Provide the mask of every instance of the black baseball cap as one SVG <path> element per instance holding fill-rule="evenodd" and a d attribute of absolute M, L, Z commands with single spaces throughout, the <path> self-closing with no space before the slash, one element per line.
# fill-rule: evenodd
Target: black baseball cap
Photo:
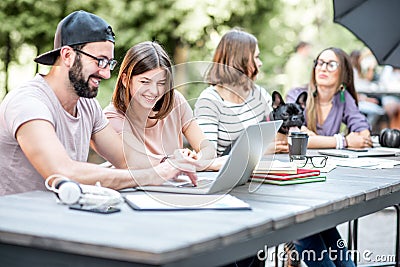
<path fill-rule="evenodd" d="M 61 47 L 68 45 L 69 46 L 102 41 L 108 41 L 115 42 L 115 36 L 110 25 L 103 19 L 91 13 L 81 10 L 72 13 L 59 22 L 55 35 L 54 42 L 54 49 L 50 51 L 40 55 L 34 59 L 35 62 L 46 65 L 53 65 L 60 53 Z"/>

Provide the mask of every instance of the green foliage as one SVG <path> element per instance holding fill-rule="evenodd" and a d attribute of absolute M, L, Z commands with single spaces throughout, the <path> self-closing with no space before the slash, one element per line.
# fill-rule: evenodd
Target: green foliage
<path fill-rule="evenodd" d="M 327 46 L 338 46 L 349 52 L 353 49 L 364 47 L 351 33 L 339 25 L 333 23 L 332 1 L 302 0 L 206 0 L 89 0 L 1 0 L 0 5 L 0 68 L 0 90 L 5 87 L 1 78 L 10 62 L 18 64 L 19 53 L 23 44 L 34 47 L 38 54 L 52 49 L 54 33 L 58 22 L 72 11 L 82 9 L 98 14 L 111 24 L 116 34 L 115 58 L 121 62 L 126 51 L 135 44 L 142 41 L 156 40 L 165 47 L 175 63 L 195 61 L 210 61 L 214 50 L 221 36 L 232 27 L 240 27 L 258 37 L 263 66 L 257 82 L 269 90 L 280 90 L 282 69 L 293 48 L 298 41 L 305 40 L 313 43 L 315 53 Z M 103 81 L 99 96 L 100 103 L 105 106 L 110 100 L 118 70 L 113 71 L 113 78 L 108 81 Z M 179 88 L 189 98 L 195 98 L 207 85 L 195 84 Z M 33 76 L 33 74 L 25 74 L 25 76 Z M 37 55 L 29 55 L 33 58 Z"/>

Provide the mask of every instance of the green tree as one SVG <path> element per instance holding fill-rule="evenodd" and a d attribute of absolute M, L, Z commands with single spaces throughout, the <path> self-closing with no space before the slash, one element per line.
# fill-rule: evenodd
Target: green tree
<path fill-rule="evenodd" d="M 214 50 L 222 35 L 233 27 L 240 27 L 258 37 L 263 65 L 258 82 L 269 90 L 280 89 L 283 66 L 299 40 L 305 40 L 314 44 L 315 50 L 332 45 L 341 47 L 348 52 L 354 48 L 364 47 L 352 34 L 342 27 L 333 23 L 332 1 L 302 0 L 225 0 L 213 1 L 195 0 L 191 1 L 183 0 L 88 0 L 84 1 L 74 0 L 1 0 L 0 5 L 0 18 L 2 22 L 0 29 L 0 71 L 7 79 L 9 65 L 14 62 L 18 64 L 18 56 L 23 45 L 32 47 L 36 55 L 52 49 L 55 29 L 58 22 L 72 11 L 82 9 L 98 14 L 111 24 L 116 34 L 115 58 L 120 62 L 128 49 L 140 41 L 155 40 L 164 46 L 176 64 L 193 61 L 210 61 Z M 117 68 L 109 81 L 103 82 L 99 95 L 100 102 L 103 106 L 108 103 L 116 77 Z M 189 97 L 194 97 L 205 87 L 199 85 L 194 88 L 186 91 Z M 3 87 L 8 92 L 7 80 Z"/>
<path fill-rule="evenodd" d="M 55 30 L 57 25 L 60 20 L 72 11 L 81 9 L 90 10 L 95 13 L 100 4 L 98 1 L 92 0 L 81 1 L 73 0 L 2 0 L 0 3 L 0 20 L 2 24 L 0 28 L 0 59 L 2 63 L 1 70 L 4 74 L 5 81 L 4 86 L 5 95 L 9 91 L 8 86 L 9 67 L 12 62 L 18 63 L 18 54 L 22 45 L 28 45 L 32 47 L 36 50 L 36 56 L 53 48 L 53 42 Z M 38 71 L 38 67 L 36 67 L 36 72 Z"/>
<path fill-rule="evenodd" d="M 255 25 L 260 25 L 260 16 L 264 21 L 273 16 L 274 9 L 276 1 L 270 0 L 234 0 L 204 1 L 168 0 L 162 1 L 150 0 L 146 1 L 138 0 L 115 1 L 110 13 L 115 15 L 113 26 L 117 34 L 116 58 L 121 61 L 124 54 L 131 46 L 139 42 L 149 40 L 155 40 L 161 43 L 172 57 L 176 64 L 197 60 L 208 61 L 212 60 L 212 53 L 221 35 L 231 28 L 237 26 L 242 27 L 251 32 Z M 195 97 L 205 87 L 198 86 L 188 89 L 181 88 L 188 97 Z M 261 25 L 258 30 L 261 31 Z"/>

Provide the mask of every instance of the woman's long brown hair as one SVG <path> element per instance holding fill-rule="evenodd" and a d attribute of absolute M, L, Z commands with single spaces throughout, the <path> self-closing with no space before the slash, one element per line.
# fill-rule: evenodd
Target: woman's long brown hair
<path fill-rule="evenodd" d="M 257 39 L 251 34 L 238 29 L 233 29 L 223 35 L 215 51 L 213 59 L 214 65 L 213 63 L 206 77 L 209 84 L 223 86 L 240 86 L 246 90 L 253 88 L 253 81 L 258 73 L 258 69 L 254 59 L 254 55 L 257 44 Z"/>

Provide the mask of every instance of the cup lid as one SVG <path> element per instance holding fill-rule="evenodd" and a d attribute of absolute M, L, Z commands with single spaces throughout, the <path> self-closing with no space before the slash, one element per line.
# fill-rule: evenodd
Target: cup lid
<path fill-rule="evenodd" d="M 291 132 L 289 136 L 292 137 L 297 137 L 301 138 L 304 137 L 308 137 L 308 134 L 304 132 Z"/>

